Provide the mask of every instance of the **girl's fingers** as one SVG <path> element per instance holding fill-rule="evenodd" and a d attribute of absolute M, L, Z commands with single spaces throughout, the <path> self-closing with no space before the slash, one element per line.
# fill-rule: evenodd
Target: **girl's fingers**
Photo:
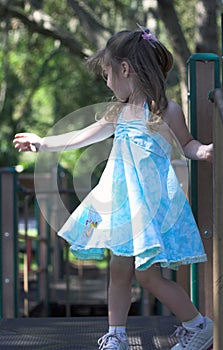
<path fill-rule="evenodd" d="M 17 138 L 24 137 L 25 137 L 29 135 L 34 135 L 31 133 L 17 133 L 15 136 L 15 138 L 19 137 Z"/>
<path fill-rule="evenodd" d="M 14 147 L 20 151 L 18 152 L 25 152 L 29 151 L 34 152 L 38 152 L 40 144 L 40 141 L 38 140 L 42 140 L 35 134 L 29 133 L 18 133 L 20 134 L 16 134 L 13 141 Z"/>
<path fill-rule="evenodd" d="M 18 152 L 24 152 L 28 151 L 37 152 L 37 149 L 35 145 L 29 142 L 21 142 L 15 141 L 14 143 L 14 147 L 20 151 Z"/>
<path fill-rule="evenodd" d="M 27 138 L 24 136 L 19 136 L 15 135 L 15 137 L 13 141 L 14 144 L 17 144 L 27 142 L 25 139 Z"/>

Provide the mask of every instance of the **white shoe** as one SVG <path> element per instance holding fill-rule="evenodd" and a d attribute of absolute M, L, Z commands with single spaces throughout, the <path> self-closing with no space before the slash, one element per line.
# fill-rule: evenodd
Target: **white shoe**
<path fill-rule="evenodd" d="M 117 333 L 111 332 L 106 334 L 98 340 L 99 350 L 130 350 L 129 347 L 128 339 L 125 333 Z"/>
<path fill-rule="evenodd" d="M 174 334 L 177 338 L 178 342 L 175 346 L 170 349 L 173 350 L 209 350 L 213 349 L 213 324 L 212 320 L 205 316 L 204 320 L 204 324 L 203 328 L 197 327 L 196 329 L 183 326 L 179 326 Z"/>

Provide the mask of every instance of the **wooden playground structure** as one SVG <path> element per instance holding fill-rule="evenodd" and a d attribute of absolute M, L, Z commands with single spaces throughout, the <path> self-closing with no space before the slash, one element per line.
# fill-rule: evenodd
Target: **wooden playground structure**
<path fill-rule="evenodd" d="M 93 349 L 96 343 L 94 339 L 106 324 L 106 318 L 94 317 L 97 328 L 93 328 L 94 334 L 87 331 L 87 324 L 92 328 L 92 317 L 71 318 L 72 293 L 70 284 L 68 247 L 64 245 L 51 229 L 37 208 L 36 214 L 37 230 L 38 234 L 34 237 L 29 235 L 28 213 L 30 202 L 35 197 L 32 189 L 21 187 L 22 177 L 12 168 L 8 169 L 2 168 L 0 172 L 0 227 L 1 231 L 0 246 L 0 273 L 1 277 L 0 300 L 0 315 L 2 320 L 0 328 L 0 344 L 1 349 L 36 349 L 33 344 L 19 346 L 19 336 L 23 336 L 22 325 L 29 330 L 42 326 L 51 328 L 58 332 L 60 319 L 51 320 L 49 308 L 53 290 L 56 294 L 57 285 L 62 281 L 65 286 L 64 299 L 65 311 L 64 327 L 72 324 L 73 330 L 70 335 L 70 342 L 61 343 L 50 337 L 53 333 L 48 333 L 49 345 L 51 349 Z M 208 257 L 208 262 L 204 264 L 195 264 L 190 267 L 183 267 L 176 273 L 168 275 L 168 278 L 174 278 L 189 292 L 193 301 L 203 313 L 214 319 L 214 350 L 223 350 L 223 333 L 221 329 L 223 322 L 223 217 L 222 213 L 223 203 L 223 190 L 222 186 L 223 170 L 223 160 L 222 156 L 223 142 L 223 91 L 220 87 L 220 65 L 218 56 L 211 54 L 196 54 L 191 56 L 188 65 L 188 80 L 190 127 L 193 136 L 204 143 L 214 142 L 214 161 L 213 166 L 205 162 L 190 162 L 190 200 L 201 234 Z M 136 294 L 135 300 L 139 300 L 139 306 L 135 316 L 130 319 L 129 327 L 132 332 L 131 349 L 137 350 L 148 349 L 169 349 L 171 345 L 168 335 L 176 321 L 172 315 L 161 305 L 155 307 L 160 316 L 154 316 L 153 299 L 144 291 L 140 291 L 140 295 Z M 18 209 L 19 192 L 23 199 L 25 216 L 23 236 L 18 231 L 19 216 Z M 137 327 L 146 332 L 145 326 L 150 337 L 157 339 L 150 343 L 146 342 L 141 333 L 141 340 L 136 340 Z M 32 314 L 31 310 L 41 304 L 43 320 L 30 318 Z M 31 301 L 30 278 L 35 275 L 35 286 L 34 307 Z M 94 342 L 84 340 L 79 329 L 80 325 Z M 80 277 L 79 282 L 84 283 L 83 267 L 80 263 L 78 272 Z M 18 261 L 19 251 L 23 258 L 23 271 L 19 271 L 19 265 Z M 104 295 L 103 299 L 106 307 L 107 271 L 104 281 Z M 70 195 L 64 181 L 60 190 L 63 195 Z M 32 261 L 35 258 L 37 266 L 36 270 L 32 270 Z M 144 316 L 148 316 L 152 326 L 147 325 Z M 39 349 L 47 349 L 47 344 L 39 344 Z M 40 330 L 39 339 L 48 335 Z M 35 247 L 35 257 L 33 255 L 33 247 Z M 12 336 L 12 329 L 16 336 Z M 47 192 L 45 196 L 51 195 Z"/>

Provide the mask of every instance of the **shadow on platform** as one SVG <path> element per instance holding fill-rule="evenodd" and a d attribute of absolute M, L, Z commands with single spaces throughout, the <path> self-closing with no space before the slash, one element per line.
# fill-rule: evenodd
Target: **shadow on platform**
<path fill-rule="evenodd" d="M 32 350 L 36 349 L 43 350 L 98 350 L 97 343 L 98 339 L 107 332 L 107 317 L 75 317 L 73 318 L 30 318 L 2 319 L 0 322 L 0 350 Z M 170 336 L 175 330 L 174 325 L 178 324 L 173 316 L 152 316 L 148 317 L 138 316 L 130 316 L 128 320 L 127 329 L 131 350 L 158 350 L 156 349 L 169 350 L 174 345 L 175 339 Z"/>

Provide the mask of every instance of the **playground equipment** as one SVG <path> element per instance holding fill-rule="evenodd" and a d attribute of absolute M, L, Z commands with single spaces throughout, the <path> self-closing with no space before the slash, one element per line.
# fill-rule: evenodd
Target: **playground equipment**
<path fill-rule="evenodd" d="M 223 143 L 223 89 L 218 89 L 211 91 L 210 98 L 215 104 L 215 111 L 213 121 L 214 150 L 214 179 L 213 184 L 214 202 L 213 213 L 214 211 L 213 230 L 213 238 L 214 250 L 213 258 L 214 262 L 213 267 L 213 282 L 214 304 L 214 321 L 215 325 L 214 330 L 214 350 L 218 350 L 222 349 L 223 341 L 223 333 L 221 327 L 223 320 L 223 244 L 223 217 L 222 213 L 223 203 L 223 190 L 222 186 L 223 170 L 223 159 L 222 155 Z"/>
<path fill-rule="evenodd" d="M 222 157 L 223 137 L 223 92 L 220 88 L 220 64 L 218 55 L 208 54 L 196 54 L 190 57 L 189 66 L 189 92 L 190 114 L 190 125 L 193 136 L 205 143 L 214 142 L 214 159 L 213 168 L 207 163 L 191 163 L 191 201 L 193 210 L 198 223 L 208 257 L 208 263 L 199 265 L 193 265 L 191 268 L 191 292 L 192 300 L 199 306 L 201 311 L 214 319 L 214 350 L 218 350 L 222 349 L 223 343 L 223 334 L 220 328 L 223 321 L 223 261 L 222 254 L 223 248 L 222 233 L 223 221 L 222 217 L 223 199 L 222 187 L 223 163 Z M 208 95 L 211 90 L 210 100 L 215 103 L 215 110 L 208 100 Z"/>
<path fill-rule="evenodd" d="M 1 229 L 0 252 L 1 261 L 0 276 L 1 285 L 0 292 L 0 311 L 1 317 L 18 317 L 18 270 L 17 253 L 18 249 L 17 244 L 17 197 L 16 193 L 17 179 L 15 169 L 4 169 L 4 168 L 0 170 L 0 225 Z"/>
<path fill-rule="evenodd" d="M 199 265 L 192 265 L 190 273 L 191 283 L 191 297 L 193 301 L 203 313 L 213 317 L 213 290 L 212 286 L 213 266 L 213 191 L 213 174 L 212 165 L 206 162 L 202 162 L 190 161 L 190 199 L 192 208 L 200 230 L 204 245 L 208 258 L 208 263 Z M 203 143 L 208 144 L 213 141 L 212 129 L 214 108 L 208 99 L 208 94 L 211 89 L 219 88 L 220 84 L 220 72 L 219 57 L 214 54 L 193 54 L 188 61 L 188 89 L 189 93 L 188 97 L 189 101 L 189 124 L 192 135 Z"/>
<path fill-rule="evenodd" d="M 23 292 L 24 296 L 23 315 L 28 317 L 30 308 L 29 291 L 29 277 L 30 273 L 35 274 L 35 280 L 38 286 L 34 300 L 35 304 L 43 303 L 44 307 L 47 308 L 48 302 L 48 283 L 47 278 L 49 265 L 47 251 L 49 244 L 49 240 L 47 235 L 46 222 L 43 221 L 40 211 L 37 216 L 38 234 L 35 238 L 28 236 L 28 208 L 30 204 L 30 199 L 34 198 L 34 192 L 29 190 L 23 191 L 24 210 L 25 214 L 24 230 L 24 234 L 20 234 L 18 228 L 18 198 L 19 192 L 22 192 L 18 180 L 18 174 L 14 168 L 4 168 L 0 170 L 0 225 L 1 229 L 0 252 L 1 267 L 0 271 L 1 277 L 1 281 L 0 318 L 11 318 L 21 316 L 20 309 L 21 295 L 19 295 L 21 281 L 23 282 Z M 23 249 L 23 278 L 21 280 L 19 272 L 19 245 L 22 241 Z M 37 251 L 36 262 L 37 268 L 32 271 L 31 268 L 32 248 L 33 242 L 36 246 L 36 253 Z"/>

